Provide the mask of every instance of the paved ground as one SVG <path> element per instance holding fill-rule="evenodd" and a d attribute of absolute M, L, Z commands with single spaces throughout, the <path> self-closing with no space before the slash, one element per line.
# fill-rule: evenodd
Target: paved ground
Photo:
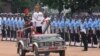
<path fill-rule="evenodd" d="M 68 45 L 66 52 L 66 56 L 100 56 L 99 52 L 100 54 L 100 49 L 98 48 L 89 48 L 89 51 L 83 52 L 85 51 L 80 51 L 84 48 L 80 47 L 69 47 Z M 0 41 L 0 56 L 18 56 L 16 50 L 16 43 L 15 42 L 5 41 Z M 58 54 L 52 53 L 51 52 L 50 56 L 60 56 Z M 27 56 L 32 56 L 31 52 L 30 54 L 25 55 Z"/>

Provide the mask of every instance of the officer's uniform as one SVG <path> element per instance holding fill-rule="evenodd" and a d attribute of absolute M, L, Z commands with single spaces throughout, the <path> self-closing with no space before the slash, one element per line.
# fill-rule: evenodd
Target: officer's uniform
<path fill-rule="evenodd" d="M 0 35 L 1 33 L 1 27 L 2 23 L 1 25 L 2 18 L 0 14 Z"/>
<path fill-rule="evenodd" d="M 25 24 L 24 18 L 21 18 L 21 24 L 20 22 L 21 26 L 21 29 L 23 29 Z"/>
<path fill-rule="evenodd" d="M 55 31 L 55 21 L 54 19 L 51 23 L 51 33 L 54 33 Z"/>
<path fill-rule="evenodd" d="M 65 41 L 69 41 L 69 30 L 68 32 L 69 28 L 69 26 L 70 22 L 69 24 L 70 20 L 68 19 L 67 18 L 64 24 L 65 26 L 64 30 L 65 32 Z"/>
<path fill-rule="evenodd" d="M 74 35 L 75 34 L 74 31 L 74 20 L 71 20 L 70 24 L 69 28 L 70 26 L 70 40 L 73 41 L 75 40 Z"/>
<path fill-rule="evenodd" d="M 59 25 L 60 22 L 58 18 L 57 19 L 55 23 L 55 33 L 60 33 L 60 23 Z"/>
<path fill-rule="evenodd" d="M 92 36 L 93 32 L 91 28 L 92 23 L 92 19 L 90 18 L 88 21 L 88 43 L 91 43 L 92 42 L 91 38 L 92 40 Z"/>
<path fill-rule="evenodd" d="M 87 51 L 88 49 L 88 42 L 86 32 L 86 30 L 84 26 L 84 23 L 82 23 L 81 26 L 81 32 L 80 32 L 82 40 L 84 46 L 84 50 L 82 51 Z"/>
<path fill-rule="evenodd" d="M 58 28 L 59 30 L 58 26 L 59 28 L 58 24 L 58 20 L 55 18 L 54 17 L 53 24 L 54 27 L 52 32 L 55 33 L 59 33 Z"/>
<path fill-rule="evenodd" d="M 98 26 L 98 31 L 95 32 L 97 32 L 97 36 L 99 41 L 99 49 L 100 47 L 100 18 L 99 20 L 99 24 L 97 24 Z"/>
<path fill-rule="evenodd" d="M 6 22 L 7 21 L 6 25 L 7 37 L 6 35 L 7 38 L 10 37 L 9 32 L 10 31 L 9 24 L 9 19 L 7 18 Z"/>
<path fill-rule="evenodd" d="M 98 23 L 96 19 L 95 20 L 94 22 L 93 20 L 93 24 L 91 26 L 93 32 L 92 37 L 92 44 L 95 43 L 93 44 L 98 44 L 96 34 L 96 30 L 98 26 L 97 23 Z M 93 46 L 92 45 L 92 47 L 93 47 Z"/>
<path fill-rule="evenodd" d="M 75 21 L 74 24 L 74 32 L 75 42 L 74 46 L 76 43 L 77 42 L 81 41 L 79 39 L 79 25 L 80 27 L 79 23 L 80 25 L 79 21 Z"/>
<path fill-rule="evenodd" d="M 9 40 L 12 40 L 14 34 L 13 33 L 14 29 L 13 28 L 14 21 L 13 17 L 11 17 L 10 22 L 10 27 L 11 39 Z"/>
<path fill-rule="evenodd" d="M 20 16 L 18 21 L 19 25 L 19 29 L 22 29 L 23 27 L 23 23 L 21 19 L 21 18 Z"/>
<path fill-rule="evenodd" d="M 12 31 L 13 32 L 12 24 L 13 22 L 13 18 L 11 17 L 7 18 L 9 19 L 8 30 L 9 33 L 7 34 L 10 36 L 10 40 L 12 40 L 13 35 Z"/>
<path fill-rule="evenodd" d="M 74 20 L 70 20 L 69 27 L 70 38 L 68 39 L 70 39 L 69 44 L 70 46 L 71 44 L 71 42 L 75 40 L 74 35 Z"/>
<path fill-rule="evenodd" d="M 97 26 L 96 31 L 96 35 L 99 41 L 100 37 L 100 19 L 98 19 L 96 24 Z"/>
<path fill-rule="evenodd" d="M 4 30 L 3 28 L 4 32 L 4 36 L 6 37 L 6 41 L 7 39 L 6 34 L 7 30 L 7 25 L 8 25 L 7 21 L 7 17 L 3 17 L 4 22 L 3 20 L 4 24 L 4 28 L 3 26 Z"/>
<path fill-rule="evenodd" d="M 14 17 L 13 20 L 12 24 L 13 32 L 12 31 L 13 35 L 14 41 L 15 39 L 17 35 L 16 36 L 17 25 L 17 21 L 18 23 L 17 18 Z"/>
<path fill-rule="evenodd" d="M 25 28 L 29 27 L 33 25 L 31 21 L 30 15 L 25 15 L 24 18 L 25 23 L 24 28 Z M 31 32 L 31 28 L 27 28 L 29 29 L 25 29 L 25 37 L 28 38 L 30 36 Z"/>
<path fill-rule="evenodd" d="M 43 19 L 44 21 L 43 13 L 41 12 L 34 12 L 32 16 L 32 21 L 33 23 L 36 27 L 36 32 L 41 33 L 42 33 L 42 29 Z"/>
<path fill-rule="evenodd" d="M 65 39 L 64 32 L 64 18 L 62 18 L 62 19 L 58 21 L 59 27 L 59 31 L 62 38 Z"/>
<path fill-rule="evenodd" d="M 77 33 L 78 39 L 77 37 L 77 42 L 80 42 L 81 38 L 80 37 L 80 32 L 81 28 L 80 30 L 81 20 L 79 19 L 76 21 L 77 25 L 76 23 L 77 27 Z"/>
<path fill-rule="evenodd" d="M 5 36 L 6 38 L 5 26 L 5 24 L 4 17 L 0 17 L 2 18 L 1 22 L 1 26 L 2 34 L 2 39 L 1 39 L 2 41 Z"/>

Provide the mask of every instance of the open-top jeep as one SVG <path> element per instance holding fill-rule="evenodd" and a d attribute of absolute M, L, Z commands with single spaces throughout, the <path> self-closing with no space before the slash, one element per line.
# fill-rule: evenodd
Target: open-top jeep
<path fill-rule="evenodd" d="M 39 56 L 39 54 L 44 54 L 45 56 L 49 56 L 50 51 L 51 52 L 54 52 L 59 53 L 60 56 L 65 56 L 65 51 L 66 49 L 65 42 L 59 34 L 34 34 L 36 35 L 32 35 L 31 38 L 19 38 L 17 41 L 17 51 L 19 55 L 20 56 L 25 56 L 26 52 L 33 52 L 33 55 L 35 56 Z"/>

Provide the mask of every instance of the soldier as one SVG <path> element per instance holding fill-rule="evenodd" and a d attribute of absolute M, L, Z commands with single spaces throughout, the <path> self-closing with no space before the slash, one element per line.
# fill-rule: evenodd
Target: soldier
<path fill-rule="evenodd" d="M 81 27 L 81 32 L 80 32 L 82 40 L 84 46 L 84 50 L 82 51 L 88 51 L 88 42 L 86 32 L 86 30 L 84 26 L 84 22 L 82 22 Z"/>
<path fill-rule="evenodd" d="M 74 24 L 75 20 L 73 19 L 72 18 L 69 26 L 70 30 L 70 43 L 69 43 L 70 45 L 72 41 L 73 42 L 75 40 L 74 35 L 75 34 L 74 31 Z"/>
<path fill-rule="evenodd" d="M 79 32 L 80 28 L 79 30 L 80 22 L 77 20 L 75 20 L 74 27 L 74 35 L 75 39 L 74 44 L 75 46 L 77 41 L 78 43 L 80 40 L 79 39 L 80 35 L 79 37 Z"/>
<path fill-rule="evenodd" d="M 25 36 L 26 38 L 30 37 L 31 33 L 31 28 L 32 24 L 31 19 L 29 12 L 29 9 L 26 8 L 24 11 L 24 15 L 25 13 L 24 18 L 25 23 L 24 28 L 27 28 L 23 31 L 25 31 Z M 28 27 L 29 27 L 29 28 L 28 29 Z"/>
<path fill-rule="evenodd" d="M 51 33 L 54 33 L 55 31 L 55 18 L 51 23 Z"/>
<path fill-rule="evenodd" d="M 98 31 L 96 31 L 97 37 L 98 37 L 99 47 L 100 49 L 100 19 L 98 20 L 99 24 L 97 24 L 98 26 Z"/>
<path fill-rule="evenodd" d="M 15 40 L 17 35 L 16 36 L 17 26 L 17 22 L 18 22 L 16 17 L 15 16 L 14 14 L 13 19 L 12 25 L 13 33 L 12 31 L 13 37 L 12 35 L 13 39 L 14 40 Z"/>
<path fill-rule="evenodd" d="M 50 25 L 49 25 L 51 22 L 51 17 L 47 14 L 45 14 L 44 17 L 45 18 L 42 24 L 43 24 L 42 27 L 43 33 L 45 33 L 49 34 L 51 30 L 50 29 Z"/>
<path fill-rule="evenodd" d="M 59 27 L 59 31 L 62 38 L 65 39 L 64 36 L 64 18 L 61 16 L 59 19 L 58 23 Z"/>
<path fill-rule="evenodd" d="M 0 35 L 1 33 L 1 28 L 2 22 L 1 24 L 2 18 L 0 13 Z"/>
<path fill-rule="evenodd" d="M 5 27 L 4 28 L 6 39 L 7 41 L 8 35 L 8 23 L 9 25 L 8 19 L 8 15 L 6 13 L 4 17 L 3 16 Z M 10 35 L 9 34 L 9 36 L 10 36 Z"/>
<path fill-rule="evenodd" d="M 2 15 L 1 18 L 1 25 L 2 35 L 2 39 L 1 39 L 2 41 L 4 37 L 5 38 L 6 37 L 5 26 L 5 20 L 3 19 L 4 17 L 3 16 L 5 15 Z"/>
<path fill-rule="evenodd" d="M 25 24 L 24 18 L 22 16 L 21 18 L 21 29 L 23 29 Z"/>
<path fill-rule="evenodd" d="M 69 30 L 68 32 L 69 28 L 69 25 L 70 21 L 67 17 L 65 23 L 65 30 L 64 28 L 65 34 L 65 41 L 69 41 Z"/>
<path fill-rule="evenodd" d="M 24 18 L 22 17 L 18 17 L 18 21 L 17 19 L 18 23 L 17 21 L 18 28 L 16 29 L 21 30 L 25 28 L 26 28 L 26 27 L 25 22 L 27 22 L 27 19 L 25 17 L 28 17 L 24 15 Z M 22 32 L 20 35 L 20 37 L 23 37 L 24 36 Z M 26 31 L 27 29 L 24 30 Z M 29 19 L 28 18 L 28 20 L 29 20 Z M 30 33 L 31 33 L 31 32 L 30 31 Z M 24 20 L 25 20 L 25 21 L 24 21 Z"/>
<path fill-rule="evenodd" d="M 13 33 L 12 24 L 13 19 L 11 14 L 9 14 L 8 21 L 8 34 L 7 32 L 8 36 L 9 38 L 10 36 L 10 42 L 12 39 L 12 35 L 13 35 L 12 31 Z"/>
<path fill-rule="evenodd" d="M 23 29 L 23 22 L 21 17 L 17 17 L 20 19 L 18 20 L 19 26 L 19 30 Z"/>
<path fill-rule="evenodd" d="M 18 23 L 19 19 L 17 12 L 15 15 L 16 15 L 14 22 L 15 20 L 15 31 L 17 31 L 17 34 L 15 35 L 19 36 L 18 30 L 20 30 L 19 27 L 19 21 Z"/>
<path fill-rule="evenodd" d="M 58 18 L 55 18 L 55 23 L 54 21 L 55 26 L 55 30 L 54 33 L 59 33 L 59 25 Z"/>
<path fill-rule="evenodd" d="M 7 21 L 6 26 L 6 30 L 7 34 L 6 35 L 6 41 L 7 39 L 8 38 L 10 37 L 10 32 L 9 21 L 11 19 L 8 18 L 9 16 L 7 14 L 7 17 L 6 23 Z"/>
<path fill-rule="evenodd" d="M 92 22 L 92 18 L 89 18 L 88 23 L 88 43 L 91 43 L 92 41 L 92 32 L 93 34 L 91 27 Z"/>
<path fill-rule="evenodd" d="M 41 8 L 39 4 L 38 3 L 35 7 L 35 10 L 32 16 L 32 21 L 33 23 L 36 27 L 36 32 L 41 33 L 42 33 L 42 25 L 44 20 L 44 16 L 42 12 L 41 13 Z"/>
<path fill-rule="evenodd" d="M 11 41 L 14 36 L 14 26 L 13 28 L 14 24 L 14 18 L 12 14 L 11 17 L 11 21 L 10 19 L 11 24 L 10 28 L 11 36 Z M 14 40 L 14 39 L 13 38 L 13 40 Z"/>
<path fill-rule="evenodd" d="M 98 44 L 96 35 L 96 31 L 98 27 L 97 22 L 98 24 L 97 19 L 94 19 L 94 20 L 91 26 L 93 32 L 92 37 L 93 37 L 92 42 L 93 40 L 92 45 L 93 48 L 93 44 L 97 45 Z"/>

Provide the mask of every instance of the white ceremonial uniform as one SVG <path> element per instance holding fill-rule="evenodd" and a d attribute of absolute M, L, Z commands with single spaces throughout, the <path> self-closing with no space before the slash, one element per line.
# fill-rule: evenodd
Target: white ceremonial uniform
<path fill-rule="evenodd" d="M 44 17 L 42 12 L 34 12 L 32 16 L 32 20 L 33 26 L 38 27 L 43 27 L 43 25 Z M 44 30 L 42 29 L 41 29 L 42 31 Z"/>
<path fill-rule="evenodd" d="M 32 21 L 34 25 L 35 22 L 35 26 L 42 26 L 42 24 L 40 23 L 42 23 L 44 19 L 43 14 L 42 12 L 34 12 L 32 16 Z"/>
<path fill-rule="evenodd" d="M 44 33 L 48 33 L 49 35 L 50 31 L 50 25 L 49 27 L 48 25 L 48 21 L 49 22 L 51 18 L 49 17 L 45 18 L 45 19 L 43 23 L 42 30 L 45 30 L 46 27 L 48 26 L 48 27 L 47 31 Z"/>

